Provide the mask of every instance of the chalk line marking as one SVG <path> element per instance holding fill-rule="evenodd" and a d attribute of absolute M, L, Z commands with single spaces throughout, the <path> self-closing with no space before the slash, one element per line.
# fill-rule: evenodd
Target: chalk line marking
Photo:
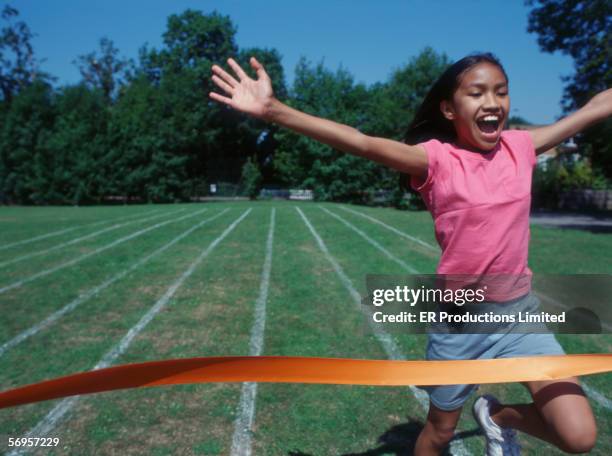
<path fill-rule="evenodd" d="M 344 210 L 367 219 L 386 228 L 391 231 L 400 236 L 417 243 L 420 245 L 425 247 L 430 250 L 439 254 L 441 250 L 436 246 L 435 246 L 415 237 L 409 235 L 379 220 L 375 218 L 352 209 L 340 205 L 340 209 Z"/>
<path fill-rule="evenodd" d="M 8 249 L 12 247 L 18 246 L 44 239 L 51 237 L 58 236 L 78 229 L 100 225 L 102 224 L 116 222 L 120 220 L 124 220 L 142 215 L 150 215 L 156 212 L 159 212 L 159 208 L 155 210 L 146 212 L 145 214 L 135 214 L 124 216 L 109 220 L 104 220 L 100 221 L 72 227 L 49 233 L 18 241 L 7 244 L 0 246 L 0 251 Z"/>
<path fill-rule="evenodd" d="M 535 290 L 534 289 L 534 293 L 543 301 L 547 302 L 552 305 L 556 307 L 566 309 L 570 309 L 570 307 L 539 291 Z M 604 321 L 600 321 L 602 327 L 611 332 L 612 332 L 612 325 L 611 325 Z"/>
<path fill-rule="evenodd" d="M 266 252 L 260 285 L 260 290 L 255 307 L 255 317 L 251 332 L 249 351 L 249 356 L 260 356 L 263 351 L 266 314 L 266 308 L 272 263 L 273 241 L 276 208 L 272 208 L 269 230 L 266 245 Z M 255 405 L 257 390 L 257 382 L 245 382 L 242 387 L 239 410 L 239 415 L 235 422 L 231 451 L 231 456 L 250 456 L 252 452 L 251 434 L 255 413 Z"/>
<path fill-rule="evenodd" d="M 210 222 L 219 217 L 230 209 L 225 209 L 219 213 L 196 224 L 173 239 L 168 243 L 136 262 L 129 267 L 98 285 L 88 290 L 66 305 L 53 313 L 43 320 L 24 331 L 0 346 L 0 357 L 2 357 L 8 350 L 53 324 L 63 316 L 91 298 L 117 281 L 123 278 L 133 271 L 146 263 L 153 258 L 169 248 L 205 224 Z M 204 209 L 193 214 L 194 217 L 208 209 Z"/>
<path fill-rule="evenodd" d="M 581 380 L 581 385 L 587 395 L 593 398 L 595 402 L 607 409 L 612 411 L 612 400 L 609 399 L 604 395 L 597 390 L 591 387 L 584 383 L 584 380 Z M 534 290 L 535 294 L 543 301 L 547 302 L 552 305 L 560 308 L 569 309 L 568 306 L 558 302 L 558 301 L 541 292 Z M 602 327 L 603 327 L 609 331 L 612 330 L 612 328 L 609 324 L 605 322 L 601 322 Z"/>
<path fill-rule="evenodd" d="M 170 214 L 159 214 L 110 226 L 94 232 L 53 246 L 43 250 L 23 255 L 0 263 L 0 268 L 2 268 L 15 263 L 38 256 L 46 254 L 83 241 L 100 235 L 104 233 L 118 229 L 132 224 L 145 222 L 169 215 L 175 215 L 176 213 L 184 211 L 186 209 L 180 209 Z"/>
<path fill-rule="evenodd" d="M 297 207 L 295 207 L 314 237 L 321 250 L 334 269 L 340 280 L 350 294 L 358 308 L 362 312 L 366 312 L 366 308 L 362 304 L 362 298 L 353 285 L 351 280 L 345 273 L 340 265 L 330 253 L 325 244 L 303 212 Z M 390 334 L 385 331 L 380 325 L 375 323 L 371 318 L 368 318 L 369 325 L 378 340 L 381 344 L 389 359 L 396 360 L 406 360 L 406 358 Z M 429 404 L 428 394 L 423 390 L 411 385 L 409 388 L 425 412 L 428 410 Z M 458 440 L 451 440 L 450 447 L 454 455 L 466 455 L 471 454 L 465 447 L 462 441 Z"/>
<path fill-rule="evenodd" d="M 186 271 L 168 288 L 166 292 L 150 309 L 126 334 L 117 345 L 107 352 L 95 366 L 92 370 L 96 370 L 108 367 L 113 363 L 115 359 L 125 352 L 133 340 L 166 305 L 178 289 L 189 276 L 193 273 L 196 268 L 229 233 L 250 213 L 251 209 L 247 209 L 244 213 L 227 228 L 226 228 L 220 236 L 210 243 L 190 265 Z M 47 435 L 54 429 L 56 425 L 64 416 L 76 403 L 80 396 L 72 396 L 62 400 L 40 421 L 29 431 L 27 432 L 26 437 L 43 437 Z M 23 454 L 29 449 L 21 447 L 10 452 L 9 455 L 14 455 Z"/>
<path fill-rule="evenodd" d="M 322 210 L 332 217 L 336 219 L 352 230 L 358 234 L 373 246 L 383 253 L 390 259 L 398 264 L 405 270 L 413 274 L 417 274 L 419 273 L 416 269 L 405 262 L 399 258 L 395 256 L 379 243 L 370 237 L 368 235 L 340 216 L 321 206 L 317 206 Z"/>
<path fill-rule="evenodd" d="M 69 266 L 71 266 L 87 258 L 102 252 L 108 249 L 127 241 L 146 233 L 147 232 L 174 222 L 193 216 L 193 214 L 187 214 L 187 215 L 174 219 L 168 220 L 138 231 L 114 241 L 104 246 L 98 248 L 81 256 L 46 270 L 44 270 L 8 285 L 0 288 L 0 294 L 21 286 L 41 277 L 45 276 Z"/>

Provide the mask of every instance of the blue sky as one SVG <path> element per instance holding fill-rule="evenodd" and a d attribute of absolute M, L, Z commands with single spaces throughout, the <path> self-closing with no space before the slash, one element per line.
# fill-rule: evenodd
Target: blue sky
<path fill-rule="evenodd" d="M 406 63 L 422 49 L 428 45 L 456 60 L 473 51 L 489 51 L 495 53 L 505 66 L 510 79 L 512 114 L 518 114 L 535 123 L 550 123 L 561 114 L 560 103 L 563 85 L 559 77 L 573 73 L 572 59 L 564 55 L 543 53 L 539 49 L 536 35 L 527 33 L 527 17 L 529 10 L 521 0 L 465 0 L 461 1 L 441 0 L 309 0 L 305 2 L 282 0 L 242 0 L 208 1 L 134 0 L 94 2 L 79 0 L 15 0 L 7 2 L 19 10 L 20 16 L 37 36 L 33 41 L 37 57 L 46 59 L 42 66 L 44 70 L 59 78 L 58 84 L 79 82 L 80 75 L 72 61 L 78 56 L 99 49 L 99 38 L 106 36 L 112 40 L 122 56 L 137 58 L 139 48 L 146 42 L 160 49 L 168 16 L 192 8 L 208 13 L 214 10 L 229 16 L 237 27 L 236 41 L 239 47 L 273 47 L 280 52 L 289 84 L 293 81 L 293 70 L 301 55 L 313 62 L 324 60 L 326 67 L 335 70 L 340 65 L 352 73 L 356 81 L 368 84 L 386 80 L 394 69 Z"/>

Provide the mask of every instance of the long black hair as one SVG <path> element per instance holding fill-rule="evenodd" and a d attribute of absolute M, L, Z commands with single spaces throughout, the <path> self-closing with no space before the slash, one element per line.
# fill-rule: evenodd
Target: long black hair
<path fill-rule="evenodd" d="M 484 62 L 496 65 L 502 72 L 508 82 L 508 77 L 500 61 L 492 53 L 475 53 L 467 56 L 449 66 L 432 86 L 423 101 L 409 127 L 405 136 L 404 142 L 408 144 L 415 144 L 436 138 L 442 142 L 450 142 L 455 139 L 456 133 L 452 122 L 444 117 L 440 109 L 440 103 L 444 100 L 451 100 L 456 88 L 460 85 L 461 76 L 468 70 L 476 65 Z"/>

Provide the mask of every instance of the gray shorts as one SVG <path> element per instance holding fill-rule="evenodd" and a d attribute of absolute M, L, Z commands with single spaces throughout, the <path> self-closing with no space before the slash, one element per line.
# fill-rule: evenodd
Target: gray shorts
<path fill-rule="evenodd" d="M 426 358 L 432 360 L 489 359 L 544 355 L 561 355 L 566 354 L 552 333 L 529 333 L 499 332 L 492 334 L 451 334 L 429 333 Z M 456 409 L 463 405 L 478 385 L 444 385 L 423 387 L 429 394 L 430 400 L 437 408 L 448 411 Z M 536 296 L 531 293 L 515 301 L 528 300 L 537 300 Z"/>

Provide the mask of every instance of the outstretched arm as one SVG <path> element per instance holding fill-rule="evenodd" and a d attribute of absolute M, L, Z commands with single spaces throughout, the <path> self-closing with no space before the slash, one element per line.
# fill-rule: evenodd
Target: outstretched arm
<path fill-rule="evenodd" d="M 588 127 L 612 115 L 612 89 L 607 89 L 593 97 L 584 107 L 553 124 L 543 127 L 530 130 L 530 131 L 537 155 L 557 145 Z"/>
<path fill-rule="evenodd" d="M 368 136 L 349 126 L 307 114 L 285 105 L 274 97 L 270 79 L 262 65 L 253 56 L 249 62 L 257 74 L 258 80 L 252 80 L 232 58 L 228 59 L 228 63 L 237 76 L 238 80 L 215 64 L 212 68 L 214 74 L 212 78 L 216 85 L 224 91 L 227 97 L 211 91 L 210 97 L 235 109 L 266 121 L 273 122 L 319 141 L 339 150 L 370 159 L 405 173 L 420 177 L 427 176 L 427 156 L 424 148 L 382 138 Z"/>

